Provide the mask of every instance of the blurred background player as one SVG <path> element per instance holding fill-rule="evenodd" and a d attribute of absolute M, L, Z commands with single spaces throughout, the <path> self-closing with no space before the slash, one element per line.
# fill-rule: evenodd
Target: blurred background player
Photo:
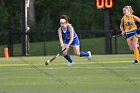
<path fill-rule="evenodd" d="M 126 36 L 127 42 L 130 49 L 130 50 L 134 52 L 134 64 L 138 64 L 139 56 L 139 52 L 138 47 L 140 46 L 137 45 L 138 43 L 137 30 L 136 32 L 137 27 L 135 21 L 136 23 L 136 21 L 140 23 L 140 20 L 137 16 L 133 15 L 133 11 L 134 12 L 131 6 L 125 6 L 123 9 L 123 13 L 124 15 L 121 20 L 120 29 L 122 32 L 121 34 Z"/>
<path fill-rule="evenodd" d="M 82 52 L 82 50 L 80 53 L 80 42 L 77 35 L 74 30 L 73 26 L 69 23 L 69 19 L 68 16 L 64 15 L 62 15 L 60 19 L 60 25 L 61 25 L 59 29 L 58 28 L 58 32 L 60 44 L 62 48 L 62 50 L 66 48 L 66 49 L 63 53 L 64 58 L 68 61 L 68 66 L 70 66 L 74 63 L 73 62 L 71 58 L 67 52 L 68 52 L 70 46 L 74 47 L 73 48 L 74 53 L 78 56 L 83 57 L 83 56 L 87 56 L 88 60 L 90 61 L 92 60 L 92 56 L 90 51 L 86 52 Z"/>

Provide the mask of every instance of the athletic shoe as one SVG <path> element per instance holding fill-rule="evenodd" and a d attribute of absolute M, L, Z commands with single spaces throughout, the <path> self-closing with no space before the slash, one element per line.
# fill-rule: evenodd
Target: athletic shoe
<path fill-rule="evenodd" d="M 91 60 L 92 62 L 93 58 L 90 51 L 88 51 L 89 56 L 87 57 L 90 62 Z"/>
<path fill-rule="evenodd" d="M 66 65 L 71 66 L 75 63 L 73 62 L 67 62 L 69 63 Z"/>
<path fill-rule="evenodd" d="M 135 62 L 132 64 L 138 64 L 138 61 L 136 59 Z"/>

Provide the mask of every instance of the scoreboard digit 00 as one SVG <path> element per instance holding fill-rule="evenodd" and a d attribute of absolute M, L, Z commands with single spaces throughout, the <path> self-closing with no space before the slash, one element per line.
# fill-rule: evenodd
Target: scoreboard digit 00
<path fill-rule="evenodd" d="M 102 9 L 106 8 L 109 9 L 113 7 L 114 6 L 114 2 L 116 1 L 113 0 L 96 0 L 96 8 L 98 9 Z"/>

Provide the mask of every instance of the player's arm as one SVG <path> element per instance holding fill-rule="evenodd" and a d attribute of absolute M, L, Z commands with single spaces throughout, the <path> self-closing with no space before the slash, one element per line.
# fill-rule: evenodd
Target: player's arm
<path fill-rule="evenodd" d="M 140 23 L 140 18 L 136 16 L 134 16 L 134 19 L 138 22 Z"/>
<path fill-rule="evenodd" d="M 71 46 L 69 45 L 73 42 L 74 36 L 74 30 L 72 26 L 70 25 L 69 25 L 70 37 L 70 42 L 69 40 L 68 46 Z"/>
<path fill-rule="evenodd" d="M 121 34 L 124 35 L 125 33 L 123 25 L 124 25 L 123 22 L 124 24 L 123 19 L 122 17 L 120 25 Z"/>
<path fill-rule="evenodd" d="M 59 27 L 58 31 L 59 41 L 62 48 L 63 46 L 63 40 L 61 30 Z"/>

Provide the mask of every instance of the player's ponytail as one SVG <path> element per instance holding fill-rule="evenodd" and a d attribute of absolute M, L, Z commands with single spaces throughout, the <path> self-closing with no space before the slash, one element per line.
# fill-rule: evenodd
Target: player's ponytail
<path fill-rule="evenodd" d="M 66 21 L 66 23 L 70 23 L 70 19 L 67 15 L 63 15 L 62 14 L 61 19 L 65 19 Z"/>
<path fill-rule="evenodd" d="M 129 6 L 129 10 L 131 15 L 133 15 L 133 11 L 134 12 L 131 6 Z"/>

